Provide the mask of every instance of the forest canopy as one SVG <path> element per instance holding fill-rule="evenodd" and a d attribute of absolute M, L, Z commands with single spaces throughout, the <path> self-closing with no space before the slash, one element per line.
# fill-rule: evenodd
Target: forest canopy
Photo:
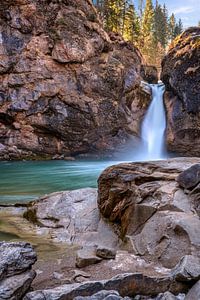
<path fill-rule="evenodd" d="M 166 51 L 169 44 L 183 31 L 182 19 L 176 20 L 175 16 L 173 13 L 169 16 L 167 7 L 165 4 L 161 6 L 157 0 L 154 7 L 152 0 L 139 0 L 138 6 L 134 5 L 134 0 L 93 0 L 102 20 L 105 29 L 109 32 L 111 31 L 119 33 L 123 36 L 125 40 L 130 41 L 136 45 L 140 50 L 148 64 L 153 64 L 159 66 L 162 58 Z"/>

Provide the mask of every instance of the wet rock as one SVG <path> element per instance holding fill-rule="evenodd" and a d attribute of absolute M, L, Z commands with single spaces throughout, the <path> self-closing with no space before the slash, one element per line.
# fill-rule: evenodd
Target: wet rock
<path fill-rule="evenodd" d="M 200 181 L 200 164 L 195 164 L 188 169 L 184 171 L 177 177 L 177 181 L 181 187 L 188 189 L 194 188 Z"/>
<path fill-rule="evenodd" d="M 31 284 L 36 275 L 35 271 L 31 270 L 32 265 L 36 262 L 36 254 L 30 244 L 21 242 L 17 243 L 12 243 L 0 242 L 0 299 L 19 300 L 24 296 L 27 291 L 29 291 Z"/>
<path fill-rule="evenodd" d="M 194 280 L 196 281 L 200 279 L 200 259 L 197 257 L 196 257 L 189 255 L 185 255 L 180 261 L 176 267 L 172 270 L 172 274 L 177 281 L 189 281 Z"/>
<path fill-rule="evenodd" d="M 161 80 L 166 84 L 165 102 L 167 113 L 167 144 L 169 149 L 185 156 L 199 156 L 200 152 L 200 132 L 199 128 L 200 120 L 199 114 L 200 110 L 200 87 L 199 83 L 200 77 L 200 69 L 199 65 L 200 53 L 199 37 L 200 31 L 200 27 L 191 27 L 181 34 L 178 38 L 173 41 L 167 54 L 164 58 L 162 64 L 162 69 Z"/>
<path fill-rule="evenodd" d="M 98 263 L 102 260 L 101 258 L 96 256 L 96 249 L 92 247 L 93 248 L 85 247 L 84 248 L 78 251 L 77 250 L 76 261 L 76 267 L 81 268 L 94 264 Z"/>
<path fill-rule="evenodd" d="M 147 65 L 143 65 L 141 71 L 141 75 L 143 79 L 147 82 L 151 84 L 157 84 L 158 82 L 158 71 L 156 67 L 154 66 Z"/>
<path fill-rule="evenodd" d="M 128 274 L 121 274 L 116 276 L 109 280 L 97 281 L 92 281 L 79 284 L 71 284 L 61 286 L 53 289 L 43 290 L 34 291 L 27 294 L 24 298 L 24 300 L 44 300 L 53 299 L 60 300 L 64 298 L 71 300 L 79 296 L 91 296 L 98 292 L 103 290 L 116 291 L 123 297 L 127 296 L 131 297 L 138 294 L 147 295 L 157 295 L 164 292 L 168 290 L 173 293 L 177 293 L 188 290 L 188 283 L 174 282 L 172 278 L 168 277 L 162 277 L 154 278 L 156 277 L 145 276 L 141 274 L 136 274 L 130 273 Z"/>
<path fill-rule="evenodd" d="M 200 298 L 200 281 L 198 281 L 190 290 L 186 295 L 186 296 L 184 300 L 199 300 Z"/>
<path fill-rule="evenodd" d="M 97 256 L 102 258 L 105 259 L 114 259 L 116 255 L 116 249 L 105 247 L 107 246 L 101 246 L 99 245 L 96 250 L 96 254 Z"/>
<path fill-rule="evenodd" d="M 98 205 L 102 215 L 118 227 L 118 235 L 129 243 L 129 250 L 145 259 L 160 263 L 167 268 L 173 268 L 180 260 L 185 255 L 192 255 L 197 256 L 199 252 L 200 222 L 195 210 L 195 205 L 190 195 L 179 188 L 176 179 L 179 174 L 196 163 L 199 159 L 183 159 L 179 158 L 165 161 L 121 164 L 107 168 L 100 176 L 98 182 Z"/>

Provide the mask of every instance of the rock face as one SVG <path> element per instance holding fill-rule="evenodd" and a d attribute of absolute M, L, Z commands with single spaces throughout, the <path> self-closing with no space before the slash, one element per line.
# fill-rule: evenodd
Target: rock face
<path fill-rule="evenodd" d="M 194 187 L 192 191 L 181 188 L 176 180 L 179 174 L 199 161 L 195 158 L 186 160 L 180 158 L 157 162 L 120 164 L 106 169 L 101 175 L 98 182 L 99 189 L 98 204 L 102 215 L 110 221 L 118 225 L 121 237 L 127 242 L 134 253 L 148 260 L 161 263 L 164 267 L 171 268 L 175 266 L 184 255 L 199 255 L 200 243 L 199 198 L 199 193 L 194 190 L 199 190 L 198 185 L 199 182 L 196 180 L 197 187 Z M 188 169 L 189 174 L 192 169 Z"/>
<path fill-rule="evenodd" d="M 200 56 L 200 44 L 199 39 L 200 31 L 200 27 L 194 27 L 187 30 L 173 42 L 172 46 L 162 63 L 162 69 L 161 80 L 166 84 L 165 103 L 168 117 L 167 136 L 167 144 L 169 149 L 188 156 L 200 156 L 200 87 L 199 83 L 200 79 L 200 68 L 199 64 Z"/>
<path fill-rule="evenodd" d="M 50 158 L 55 155 L 62 155 L 66 157 L 88 153 L 107 154 L 118 148 L 123 148 L 131 134 L 138 135 L 140 122 L 150 98 L 140 87 L 141 75 L 141 57 L 139 51 L 116 35 L 109 37 L 103 29 L 96 12 L 90 0 L 71 0 L 54 1 L 20 0 L 14 1 L 2 0 L 0 10 L 0 108 L 0 159 L 7 159 L 43 157 Z"/>
<path fill-rule="evenodd" d="M 10 243 L 0 242 L 0 299 L 16 300 L 20 300 L 30 288 L 32 282 L 35 277 L 35 271 L 31 270 L 31 266 L 36 262 L 36 254 L 30 244 L 19 242 L 21 243 Z"/>
<path fill-rule="evenodd" d="M 143 65 L 141 71 L 141 75 L 143 79 L 147 82 L 151 84 L 157 84 L 158 82 L 158 71 L 156 67 L 154 66 Z"/>

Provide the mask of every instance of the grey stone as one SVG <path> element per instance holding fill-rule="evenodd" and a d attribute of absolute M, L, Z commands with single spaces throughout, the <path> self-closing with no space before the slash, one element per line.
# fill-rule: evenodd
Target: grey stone
<path fill-rule="evenodd" d="M 177 181 L 181 187 L 188 189 L 193 188 L 200 182 L 200 164 L 196 164 L 185 170 L 177 177 Z"/>
<path fill-rule="evenodd" d="M 110 248 L 105 246 L 101 246 L 99 245 L 96 250 L 96 254 L 97 256 L 102 258 L 105 259 L 114 259 L 116 255 L 116 249 Z"/>
<path fill-rule="evenodd" d="M 27 211 L 24 215 L 29 221 L 34 222 L 39 226 L 46 227 L 50 234 L 56 241 L 67 242 L 68 244 L 72 244 L 84 246 L 88 246 L 97 245 L 100 241 L 110 247 L 112 247 L 117 244 L 118 240 L 117 236 L 109 225 L 101 219 L 97 204 L 97 190 L 94 188 L 84 188 L 78 190 L 58 192 L 47 195 L 29 204 Z"/>
<path fill-rule="evenodd" d="M 200 298 L 200 279 L 190 290 L 186 295 L 185 299 L 183 300 L 199 300 Z"/>
<path fill-rule="evenodd" d="M 19 242 L 18 243 L 14 242 L 12 243 L 0 242 L 0 280 L 2 280 L 7 277 L 13 276 L 24 272 L 31 268 L 31 266 L 35 263 L 37 259 L 36 254 L 32 247 L 29 243 Z"/>
<path fill-rule="evenodd" d="M 191 255 L 187 255 L 183 257 L 177 265 L 172 271 L 172 274 L 176 280 L 181 281 L 187 281 L 196 280 L 196 281 L 200 279 L 200 259 L 197 257 Z"/>
<path fill-rule="evenodd" d="M 154 299 L 157 300 L 177 300 L 177 297 L 170 292 L 166 292 L 161 294 L 160 294 Z"/>
<path fill-rule="evenodd" d="M 29 291 L 31 284 L 36 275 L 36 271 L 31 270 L 12 276 L 13 277 L 8 277 L 0 281 L 0 299 L 3 300 L 21 300 L 24 295 Z"/>
<path fill-rule="evenodd" d="M 110 290 L 110 291 L 103 290 L 98 292 L 93 295 L 84 297 L 85 296 L 81 297 L 83 296 L 79 296 L 73 299 L 76 300 L 102 300 L 106 299 L 106 297 L 110 296 L 114 296 L 119 298 L 119 296 L 121 300 L 122 298 L 118 295 L 120 294 L 116 291 L 114 291 Z"/>
<path fill-rule="evenodd" d="M 32 265 L 36 262 L 36 254 L 30 244 L 22 242 L 17 243 L 13 242 L 13 243 L 0 242 L 0 299 L 5 300 L 21 300 L 24 295 L 30 288 L 32 282 L 36 275 L 35 271 L 31 270 Z"/>
<path fill-rule="evenodd" d="M 76 267 L 81 268 L 94 264 L 98 263 L 102 261 L 102 258 L 96 256 L 96 249 L 92 247 L 85 247 L 82 249 L 77 251 L 76 260 Z"/>
<path fill-rule="evenodd" d="M 28 293 L 24 298 L 24 300 L 61 300 L 63 299 L 72 300 L 76 297 L 81 296 L 91 296 L 100 291 L 105 290 L 114 290 L 118 292 L 122 297 L 131 297 L 139 294 L 142 295 L 153 295 L 155 296 L 168 290 L 171 292 L 176 294 L 180 292 L 184 292 L 188 290 L 188 286 L 187 283 L 179 282 L 174 281 L 172 277 L 157 277 L 145 276 L 141 274 L 137 273 L 127 273 L 118 275 L 108 280 L 96 281 L 92 281 L 86 282 L 79 284 L 78 283 L 74 284 L 63 285 L 53 289 L 43 290 L 39 290 Z"/>

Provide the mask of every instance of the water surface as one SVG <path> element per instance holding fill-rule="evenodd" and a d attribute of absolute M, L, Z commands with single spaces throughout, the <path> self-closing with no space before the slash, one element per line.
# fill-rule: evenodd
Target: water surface
<path fill-rule="evenodd" d="M 5 203 L 9 203 L 26 202 L 48 193 L 66 190 L 70 190 L 88 187 L 97 187 L 97 179 L 101 172 L 108 166 L 117 162 L 99 161 L 27 161 L 18 161 L 16 162 L 0 162 L 0 204 Z"/>

